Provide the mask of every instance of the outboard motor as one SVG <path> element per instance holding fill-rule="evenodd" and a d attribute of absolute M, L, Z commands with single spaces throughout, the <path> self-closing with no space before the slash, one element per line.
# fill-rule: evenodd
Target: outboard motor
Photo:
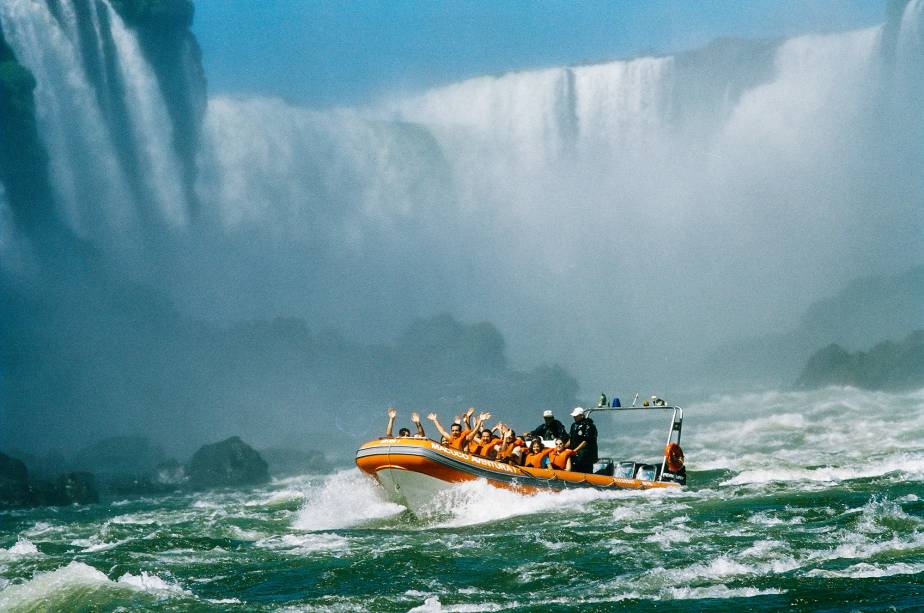
<path fill-rule="evenodd" d="M 614 472 L 614 467 L 612 459 L 608 458 L 599 458 L 598 461 L 593 464 L 593 474 L 609 476 L 613 476 Z"/>
<path fill-rule="evenodd" d="M 619 462 L 615 467 L 613 476 L 628 479 L 634 479 L 636 468 L 636 463 L 631 461 L 625 461 L 623 462 Z"/>

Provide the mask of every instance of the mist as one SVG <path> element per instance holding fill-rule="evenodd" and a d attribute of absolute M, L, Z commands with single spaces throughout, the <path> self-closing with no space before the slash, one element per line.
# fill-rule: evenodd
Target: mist
<path fill-rule="evenodd" d="M 526 421 L 545 407 L 560 409 L 606 392 L 671 394 L 724 383 L 702 366 L 731 343 L 797 329 L 812 305 L 839 293 L 856 277 L 894 276 L 924 262 L 922 199 L 924 192 L 924 119 L 919 104 L 924 88 L 924 1 L 896 3 L 881 27 L 776 40 L 721 40 L 695 51 L 479 77 L 427 90 L 394 91 L 362 107 L 314 109 L 263 96 L 207 95 L 187 2 L 167 2 L 166 14 L 149 15 L 127 0 L 9 1 L 0 6 L 3 122 L 0 170 L 0 287 L 2 291 L 2 443 L 37 447 L 70 446 L 106 435 L 145 432 L 187 448 L 217 432 L 252 436 L 262 444 L 331 445 L 374 435 L 385 406 L 451 412 L 480 402 Z M 761 364 L 739 378 L 762 380 Z"/>

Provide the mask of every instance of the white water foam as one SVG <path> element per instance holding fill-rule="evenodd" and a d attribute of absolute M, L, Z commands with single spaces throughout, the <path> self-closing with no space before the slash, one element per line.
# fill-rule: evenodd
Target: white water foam
<path fill-rule="evenodd" d="M 102 572 L 82 562 L 72 561 L 68 565 L 49 572 L 36 573 L 30 580 L 23 583 L 10 585 L 0 592 L 0 610 L 16 610 L 20 608 L 28 610 L 66 610 L 75 606 L 75 599 L 83 600 L 90 594 L 100 590 L 122 590 L 149 593 L 159 597 L 171 597 L 181 595 L 189 595 L 189 592 L 176 585 L 144 571 L 138 576 L 127 573 L 121 576 L 118 581 L 112 581 Z"/>
<path fill-rule="evenodd" d="M 398 514 L 406 510 L 402 506 L 385 500 L 384 493 L 375 481 L 363 474 L 357 469 L 348 469 L 326 477 L 322 484 L 311 489 L 306 496 L 306 501 L 298 513 L 293 527 L 303 530 L 317 531 L 347 528 L 373 520 L 387 518 Z"/>
<path fill-rule="evenodd" d="M 689 588 L 670 588 L 663 593 L 666 597 L 677 600 L 698 599 L 752 598 L 757 596 L 782 594 L 787 591 L 773 588 L 762 589 L 747 587 L 730 588 L 722 583 L 714 586 Z"/>
<path fill-rule="evenodd" d="M 637 497 L 640 492 L 611 492 L 586 488 L 558 491 L 549 491 L 528 495 L 490 485 L 485 480 L 476 480 L 459 484 L 439 493 L 422 512 L 423 516 L 438 518 L 432 527 L 458 527 L 486 523 L 523 515 L 574 510 L 579 510 L 589 503 L 600 500 Z M 448 515 L 449 519 L 439 519 Z"/>
<path fill-rule="evenodd" d="M 0 561 L 7 561 L 19 559 L 25 557 L 36 557 L 44 555 L 38 549 L 34 543 L 23 537 L 19 537 L 15 544 L 8 549 L 0 548 Z"/>
<path fill-rule="evenodd" d="M 863 578 L 884 577 L 896 575 L 911 575 L 924 573 L 924 563 L 911 564 L 905 563 L 900 563 L 879 565 L 862 562 L 848 567 L 842 570 L 836 570 L 814 569 L 805 574 L 810 577 L 841 578 Z"/>

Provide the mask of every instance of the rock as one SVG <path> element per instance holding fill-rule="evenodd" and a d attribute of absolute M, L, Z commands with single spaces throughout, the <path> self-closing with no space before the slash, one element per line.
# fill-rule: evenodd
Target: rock
<path fill-rule="evenodd" d="M 917 330 L 898 343 L 887 341 L 877 344 L 868 352 L 850 353 L 838 345 L 832 344 L 818 351 L 810 358 L 796 384 L 798 388 L 809 389 L 832 385 L 845 385 L 874 390 L 903 391 L 924 387 L 924 330 Z"/>
<path fill-rule="evenodd" d="M 99 502 L 99 496 L 96 487 L 95 478 L 91 473 L 83 472 L 71 472 L 59 476 L 53 480 L 44 480 L 33 483 L 30 487 L 30 504 L 36 506 L 62 506 L 72 504 L 89 504 Z"/>
<path fill-rule="evenodd" d="M 202 446 L 193 456 L 188 467 L 189 485 L 196 489 L 214 487 L 262 484 L 269 481 L 268 466 L 259 453 L 236 436 L 217 443 Z"/>
<path fill-rule="evenodd" d="M 0 508 L 24 506 L 28 504 L 29 499 L 28 472 L 25 465 L 22 461 L 0 453 Z"/>

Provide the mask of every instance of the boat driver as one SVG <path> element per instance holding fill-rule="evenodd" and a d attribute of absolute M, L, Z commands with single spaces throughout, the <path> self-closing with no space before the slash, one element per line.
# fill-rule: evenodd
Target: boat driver
<path fill-rule="evenodd" d="M 593 464 L 598 460 L 597 437 L 597 429 L 592 419 L 585 416 L 585 410 L 581 407 L 577 407 L 570 413 L 574 420 L 570 432 L 570 446 L 575 452 L 572 464 L 572 470 L 576 472 L 593 473 Z"/>

